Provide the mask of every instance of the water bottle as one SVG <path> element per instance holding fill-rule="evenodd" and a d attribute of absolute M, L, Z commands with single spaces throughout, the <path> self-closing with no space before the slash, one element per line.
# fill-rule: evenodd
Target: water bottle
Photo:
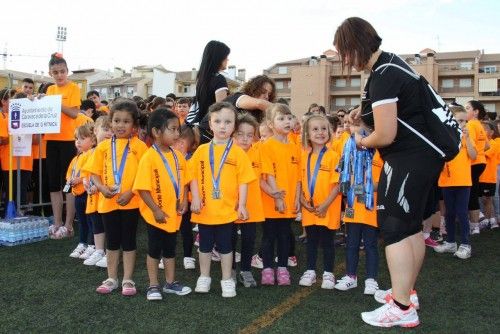
<path fill-rule="evenodd" d="M 3 246 L 6 240 L 6 223 L 4 221 L 0 221 L 0 246 Z"/>
<path fill-rule="evenodd" d="M 13 221 L 11 219 L 9 222 L 8 220 L 7 234 L 8 232 L 7 242 L 7 246 L 14 246 L 15 244 L 16 238 Z"/>

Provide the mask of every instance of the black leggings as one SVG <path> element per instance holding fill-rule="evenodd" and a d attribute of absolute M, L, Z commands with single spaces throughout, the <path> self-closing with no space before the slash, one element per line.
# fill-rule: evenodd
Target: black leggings
<path fill-rule="evenodd" d="M 128 210 L 116 210 L 102 214 L 102 218 L 105 230 L 106 236 L 107 249 L 111 251 L 122 249 L 124 251 L 132 251 L 136 250 L 136 238 L 139 213 L 139 209 L 130 209 Z"/>
<path fill-rule="evenodd" d="M 333 273 L 334 259 L 334 231 L 329 229 L 325 226 L 312 225 L 310 226 L 306 226 L 305 230 L 307 234 L 307 242 L 306 246 L 307 250 L 307 270 L 316 270 L 316 266 L 317 258 L 318 248 L 320 244 L 323 249 L 323 263 L 324 271 L 327 272 Z"/>
<path fill-rule="evenodd" d="M 240 265 L 241 271 L 251 271 L 251 261 L 254 249 L 255 244 L 256 232 L 256 223 L 244 223 L 240 224 L 233 224 L 232 238 L 233 252 L 236 252 L 236 248 L 238 235 L 237 231 L 239 227 L 241 231 L 241 261 Z M 235 257 L 233 255 L 233 269 L 237 268 L 236 267 Z"/>
<path fill-rule="evenodd" d="M 182 236 L 183 244 L 183 251 L 184 257 L 192 257 L 192 251 L 194 242 L 193 238 L 193 234 L 192 230 L 193 226 L 190 219 L 191 217 L 191 210 L 190 212 L 189 208 L 187 212 L 183 214 L 181 222 L 180 231 Z"/>
<path fill-rule="evenodd" d="M 262 255 L 264 268 L 272 268 L 274 263 L 274 246 L 277 241 L 278 267 L 287 267 L 288 259 L 290 248 L 290 240 L 291 235 L 290 231 L 293 218 L 266 218 L 265 222 L 262 224 L 263 228 L 263 236 Z"/>
<path fill-rule="evenodd" d="M 469 198 L 468 207 L 469 211 L 479 210 L 480 208 L 479 202 L 480 192 L 480 186 L 479 179 L 481 175 L 485 170 L 486 164 L 477 164 L 471 166 L 471 171 L 472 185 L 470 189 L 470 194 Z"/>

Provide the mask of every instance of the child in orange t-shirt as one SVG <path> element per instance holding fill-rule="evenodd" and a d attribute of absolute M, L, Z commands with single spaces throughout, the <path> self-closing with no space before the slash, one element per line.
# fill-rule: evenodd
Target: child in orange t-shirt
<path fill-rule="evenodd" d="M 231 278 L 231 271 L 233 259 L 232 246 L 232 230 L 234 220 L 248 220 L 248 212 L 246 207 L 248 186 L 255 178 L 250 161 L 244 150 L 233 144 L 231 137 L 234 131 L 237 117 L 237 112 L 233 105 L 225 101 L 211 105 L 208 114 L 210 128 L 214 134 L 213 140 L 198 147 L 189 162 L 192 175 L 191 187 L 192 199 L 191 208 L 192 214 L 191 221 L 198 224 L 200 236 L 199 258 L 200 262 L 200 276 L 197 281 L 195 291 L 201 293 L 209 292 L 211 283 L 210 272 L 212 249 L 216 245 L 221 257 L 222 277 L 221 284 L 223 297 L 236 297 L 235 281 Z"/>
<path fill-rule="evenodd" d="M 76 214 L 79 224 L 79 242 L 76 248 L 71 252 L 70 257 L 75 258 L 79 258 L 85 260 L 89 258 L 95 250 L 92 228 L 92 223 L 86 213 L 87 195 L 83 182 L 84 176 L 80 174 L 82 169 L 92 152 L 91 148 L 97 144 L 95 136 L 93 132 L 93 125 L 89 124 L 78 127 L 75 131 L 75 144 L 78 154 L 71 162 L 66 173 L 66 184 L 63 191 L 67 193 L 71 191 L 74 197 Z"/>
<path fill-rule="evenodd" d="M 133 188 L 139 195 L 141 199 L 139 209 L 143 220 L 147 223 L 148 245 L 148 253 L 146 261 L 149 280 L 149 286 L 147 290 L 147 300 L 162 300 L 162 292 L 183 295 L 189 294 L 192 290 L 175 280 L 175 253 L 177 233 L 181 223 L 181 216 L 185 212 L 187 204 L 186 190 L 188 181 L 186 173 L 186 161 L 181 153 L 170 147 L 179 136 L 180 130 L 180 123 L 178 117 L 170 110 L 157 109 L 151 113 L 148 125 L 148 134 L 154 141 L 153 145 L 145 152 L 140 161 L 137 173 L 141 177 L 136 177 Z M 163 260 L 166 282 L 162 289 L 159 284 L 158 273 L 159 259 Z"/>
<path fill-rule="evenodd" d="M 74 142 L 75 120 L 79 112 L 80 102 L 80 89 L 76 84 L 68 80 L 68 66 L 61 54 L 54 53 L 49 62 L 49 75 L 54 78 L 55 84 L 47 88 L 47 95 L 62 95 L 61 116 L 61 127 L 59 133 L 47 134 L 44 137 L 47 142 L 47 156 L 46 161 L 48 173 L 48 181 L 51 201 L 54 218 L 54 223 L 49 232 L 52 236 L 61 227 L 65 227 L 55 236 L 59 239 L 73 235 L 73 222 L 75 215 L 74 201 L 66 200 L 66 217 L 64 226 L 62 218 L 63 200 L 62 189 L 65 184 L 64 176 L 69 164 L 76 153 Z"/>
<path fill-rule="evenodd" d="M 139 162 L 147 147 L 143 142 L 133 135 L 134 130 L 137 126 L 139 112 L 136 103 L 129 99 L 119 99 L 114 102 L 109 115 L 113 132 L 113 137 L 100 143 L 96 148 L 91 160 L 85 167 L 91 175 L 91 179 L 99 192 L 98 211 L 101 215 L 106 232 L 107 256 L 107 266 L 108 278 L 95 290 L 101 294 L 109 294 L 118 287 L 118 269 L 120 248 L 123 252 L 123 264 L 124 274 L 122 284 L 122 295 L 131 296 L 136 294 L 135 284 L 132 279 L 135 265 L 136 253 L 136 237 L 139 214 L 139 198 L 131 191 L 136 175 Z"/>
<path fill-rule="evenodd" d="M 277 277 L 278 285 L 290 285 L 290 275 L 287 268 L 290 248 L 291 225 L 300 209 L 300 147 L 288 141 L 288 137 L 293 125 L 293 116 L 288 106 L 281 104 L 275 104 L 266 111 L 266 120 L 274 135 L 258 145 L 262 156 L 264 170 L 269 170 L 273 172 L 265 176 L 272 191 L 269 193 L 264 189 L 263 197 L 264 211 L 266 219 L 263 225 L 263 243 L 262 247 L 263 267 L 261 281 L 262 285 L 274 285 L 275 281 L 274 262 L 274 245 L 277 240 L 278 248 L 278 262 Z"/>
<path fill-rule="evenodd" d="M 302 142 L 304 146 L 301 163 L 302 169 L 300 202 L 302 206 L 302 223 L 307 235 L 307 269 L 302 276 L 299 282 L 300 286 L 310 286 L 316 282 L 316 267 L 318 248 L 321 243 L 323 250 L 323 262 L 322 289 L 333 289 L 335 282 L 333 271 L 334 261 L 334 231 L 340 227 L 341 195 L 339 195 L 339 174 L 336 170 L 340 158 L 338 154 L 325 145 L 331 141 L 331 129 L 327 118 L 320 115 L 314 114 L 305 120 L 303 127 L 303 137 Z"/>
<path fill-rule="evenodd" d="M 181 98 L 176 102 L 175 111 L 175 112 L 179 118 L 182 126 L 183 123 L 184 125 L 185 119 L 189 111 L 191 104 L 191 100 L 188 98 Z"/>
<path fill-rule="evenodd" d="M 486 167 L 479 179 L 480 185 L 480 197 L 482 197 L 482 201 L 485 218 L 482 222 L 486 223 L 482 226 L 484 228 L 489 226 L 492 228 L 498 228 L 498 224 L 495 215 L 493 201 L 496 191 L 498 158 L 500 153 L 500 147 L 497 142 L 493 139 L 496 132 L 496 127 L 494 123 L 490 122 L 482 122 L 484 128 L 486 132 L 490 148 L 485 151 L 486 161 Z"/>
<path fill-rule="evenodd" d="M 235 144 L 242 148 L 247 154 L 250 159 L 256 179 L 248 185 L 248 196 L 250 200 L 247 205 L 249 217 L 246 221 L 236 221 L 233 230 L 233 252 L 236 252 L 237 234 L 238 227 L 241 232 L 241 253 L 240 272 L 238 278 L 241 283 L 246 287 L 257 287 L 257 284 L 251 272 L 251 266 L 252 256 L 255 244 L 256 230 L 257 223 L 261 223 L 265 220 L 262 201 L 262 195 L 260 186 L 261 178 L 263 171 L 262 161 L 258 145 L 254 144 L 259 125 L 255 118 L 249 114 L 243 114 L 238 119 L 238 127 L 235 133 L 234 138 Z M 236 268 L 235 261 L 233 261 L 233 269 Z"/>

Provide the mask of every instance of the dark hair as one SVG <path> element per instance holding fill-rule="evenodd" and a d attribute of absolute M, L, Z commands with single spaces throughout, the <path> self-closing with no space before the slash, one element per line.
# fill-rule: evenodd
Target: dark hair
<path fill-rule="evenodd" d="M 16 93 L 13 97 L 15 99 L 27 98 L 28 96 L 28 95 L 22 92 L 18 92 L 20 93 Z"/>
<path fill-rule="evenodd" d="M 361 68 L 365 67 L 373 53 L 377 51 L 381 45 L 382 39 L 370 23 L 363 19 L 358 17 L 350 17 L 343 21 L 341 25 L 336 30 L 333 44 L 337 49 L 341 62 L 342 74 L 346 68 L 349 76 L 353 66 Z"/>
<path fill-rule="evenodd" d="M 164 106 L 166 101 L 163 97 L 156 96 L 147 106 L 147 110 L 149 111 L 153 111 L 161 106 Z"/>
<path fill-rule="evenodd" d="M 177 102 L 177 104 L 186 104 L 191 105 L 191 99 L 186 97 L 181 97 Z"/>
<path fill-rule="evenodd" d="M 177 115 L 167 108 L 162 107 L 155 110 L 150 114 L 148 124 L 148 135 L 154 139 L 152 131 L 154 127 L 162 132 L 167 128 L 169 120 L 175 119 L 179 120 L 178 119 Z"/>
<path fill-rule="evenodd" d="M 252 78 L 245 83 L 240 91 L 244 94 L 253 97 L 259 96 L 262 92 L 262 88 L 265 83 L 269 83 L 272 87 L 272 90 L 269 96 L 269 102 L 274 102 L 276 95 L 276 89 L 274 80 L 265 75 L 259 75 Z"/>
<path fill-rule="evenodd" d="M 80 109 L 86 111 L 84 110 L 91 109 L 92 109 L 94 113 L 96 111 L 96 107 L 95 103 L 91 100 L 86 99 L 88 100 L 83 100 L 81 104 Z"/>
<path fill-rule="evenodd" d="M 144 101 L 147 103 L 151 103 L 156 96 L 157 95 L 151 95 L 147 97 Z"/>
<path fill-rule="evenodd" d="M 66 60 L 64 59 L 62 54 L 60 53 L 53 53 L 49 62 L 49 68 L 55 65 L 60 64 L 64 64 L 67 70 L 67 68 L 68 68 Z"/>
<path fill-rule="evenodd" d="M 200 143 L 200 135 L 199 130 L 197 127 L 193 127 L 188 124 L 183 124 L 180 129 L 180 135 L 179 139 L 186 139 L 190 141 L 190 147 L 187 148 L 187 152 L 192 152 L 196 150 Z"/>
<path fill-rule="evenodd" d="M 340 123 L 340 119 L 336 116 L 328 115 L 326 116 L 332 128 L 332 132 L 334 133 L 336 132 L 338 127 Z"/>
<path fill-rule="evenodd" d="M 165 104 L 169 102 L 172 102 L 175 106 L 175 99 L 172 98 L 167 96 L 165 99 Z"/>
<path fill-rule="evenodd" d="M 169 98 L 171 98 L 175 101 L 177 98 L 175 94 L 174 93 L 170 93 L 166 95 L 167 100 Z"/>
<path fill-rule="evenodd" d="M 30 78 L 25 78 L 21 81 L 24 83 L 24 82 L 26 83 L 33 84 L 34 86 L 34 81 Z"/>
<path fill-rule="evenodd" d="M 310 112 L 312 108 L 318 107 L 320 106 L 316 103 L 312 103 L 312 105 L 311 103 L 308 109 L 308 112 Z"/>
<path fill-rule="evenodd" d="M 113 101 L 113 102 L 110 110 L 109 117 L 112 122 L 114 114 L 114 113 L 118 111 L 124 111 L 129 113 L 132 117 L 135 126 L 139 125 L 138 124 L 139 116 L 139 111 L 137 105 L 133 100 L 126 98 L 118 98 Z"/>
<path fill-rule="evenodd" d="M 202 59 L 196 80 L 196 100 L 199 105 L 199 119 L 203 118 L 210 104 L 214 99 L 212 88 L 210 84 L 213 77 L 219 72 L 222 62 L 226 59 L 230 52 L 230 48 L 225 44 L 218 41 L 213 40 L 208 42 L 204 49 Z"/>
<path fill-rule="evenodd" d="M 53 85 L 55 84 L 50 82 L 46 82 L 44 83 L 43 83 L 39 86 L 38 91 L 39 94 L 46 94 L 48 87 L 52 86 Z"/>
<path fill-rule="evenodd" d="M 244 113 L 239 115 L 237 120 L 238 122 L 238 126 L 244 123 L 247 124 L 252 125 L 250 126 L 254 127 L 254 134 L 257 135 L 258 135 L 259 129 L 259 123 L 256 119 L 255 117 L 248 113 Z"/>
<path fill-rule="evenodd" d="M 210 120 L 211 115 L 215 113 L 220 112 L 221 110 L 226 108 L 231 110 L 234 112 L 235 116 L 235 121 L 237 124 L 238 117 L 238 113 L 236 109 L 231 103 L 227 102 L 219 102 L 212 104 L 209 108 L 208 113 L 208 117 Z M 236 130 L 237 125 L 236 123 L 235 128 Z"/>
<path fill-rule="evenodd" d="M 97 95 L 95 96 L 100 97 L 100 93 L 99 95 L 98 91 L 94 90 L 92 90 L 88 92 L 86 96 L 87 98 L 87 99 L 93 95 Z"/>
<path fill-rule="evenodd" d="M 319 111 L 321 115 L 322 114 L 326 116 L 326 111 L 325 107 L 320 105 L 319 107 Z"/>
<path fill-rule="evenodd" d="M 476 100 L 470 100 L 468 102 L 472 108 L 474 110 L 478 110 L 478 120 L 483 120 L 486 116 L 486 111 L 483 104 L 480 102 Z"/>
<path fill-rule="evenodd" d="M 108 105 L 108 101 L 106 100 L 101 100 L 101 104 L 107 106 Z"/>
<path fill-rule="evenodd" d="M 279 98 L 277 101 L 277 103 L 288 105 L 289 105 L 288 101 L 284 98 Z"/>
<path fill-rule="evenodd" d="M 149 119 L 151 113 L 144 111 L 141 110 L 139 113 L 139 119 L 138 124 L 139 122 L 139 128 L 147 130 Z"/>
<path fill-rule="evenodd" d="M 493 121 L 483 121 L 482 124 L 490 128 L 491 131 L 493 132 L 492 139 L 496 139 L 499 135 L 497 126 L 496 125 Z"/>

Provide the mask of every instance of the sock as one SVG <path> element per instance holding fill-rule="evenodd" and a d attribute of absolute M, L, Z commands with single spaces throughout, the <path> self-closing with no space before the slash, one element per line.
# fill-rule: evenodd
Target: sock
<path fill-rule="evenodd" d="M 400 308 L 401 310 L 406 311 L 411 307 L 408 305 L 404 305 L 400 303 L 394 299 L 393 300 L 396 306 Z"/>
<path fill-rule="evenodd" d="M 423 233 L 424 240 L 430 237 L 430 233 Z"/>

